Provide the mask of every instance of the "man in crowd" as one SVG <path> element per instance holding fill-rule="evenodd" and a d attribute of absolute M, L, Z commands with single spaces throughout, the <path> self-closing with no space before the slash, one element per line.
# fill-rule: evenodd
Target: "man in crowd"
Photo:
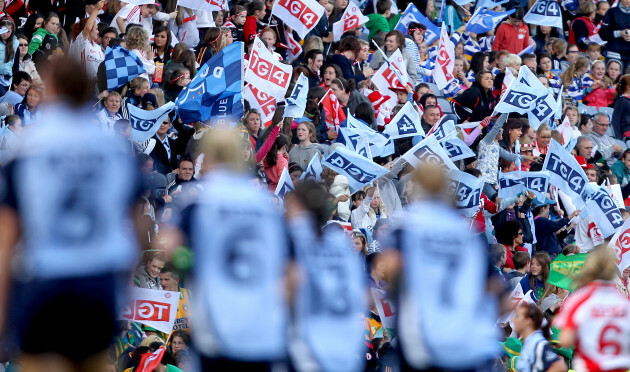
<path fill-rule="evenodd" d="M 587 135 L 591 140 L 593 145 L 597 146 L 597 150 L 603 155 L 609 167 L 610 166 L 615 163 L 627 146 L 622 141 L 618 141 L 605 133 L 608 131 L 610 124 L 610 120 L 607 114 L 599 112 L 594 115 L 592 119 L 593 125 L 592 132 Z"/>

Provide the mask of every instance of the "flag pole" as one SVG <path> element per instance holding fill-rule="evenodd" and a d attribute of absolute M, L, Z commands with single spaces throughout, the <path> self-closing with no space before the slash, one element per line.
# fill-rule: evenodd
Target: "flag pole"
<path fill-rule="evenodd" d="M 376 40 L 372 39 L 372 42 L 379 52 L 380 52 L 388 66 L 393 71 L 403 87 L 405 87 L 406 84 L 403 82 L 402 77 L 399 73 L 397 68 L 394 65 L 393 69 L 392 66 L 388 58 L 384 52 L 378 45 L 375 41 Z"/>

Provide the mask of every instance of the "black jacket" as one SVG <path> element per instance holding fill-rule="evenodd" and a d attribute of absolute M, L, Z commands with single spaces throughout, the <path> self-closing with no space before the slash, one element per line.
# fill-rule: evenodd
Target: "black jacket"
<path fill-rule="evenodd" d="M 600 27 L 599 34 L 603 40 L 608 42 L 607 47 L 608 50 L 619 53 L 621 56 L 630 58 L 630 42 L 625 41 L 622 37 L 615 38 L 614 31 L 624 30 L 630 28 L 630 13 L 626 14 L 619 7 L 609 8 Z"/>
<path fill-rule="evenodd" d="M 327 64 L 336 64 L 340 68 L 345 79 L 354 79 L 356 84 L 366 79 L 365 75 L 361 73 L 359 74 L 354 74 L 353 61 L 348 60 L 348 58 L 341 54 L 334 54 L 334 55 L 327 57 Z"/>
<path fill-rule="evenodd" d="M 494 107 L 494 98 L 491 91 L 486 93 L 480 85 L 475 82 L 471 87 L 453 99 L 453 105 L 455 112 L 459 119 L 459 123 L 466 121 L 471 122 L 475 122 L 483 120 L 486 117 L 491 115 Z"/>
<path fill-rule="evenodd" d="M 177 167 L 177 162 L 176 141 L 169 137 L 167 137 L 168 142 L 170 147 L 170 158 L 164 146 L 156 133 L 153 138 L 157 141 L 154 148 L 150 154 L 154 161 L 154 169 L 156 169 L 158 173 L 165 174 L 169 173 Z"/>

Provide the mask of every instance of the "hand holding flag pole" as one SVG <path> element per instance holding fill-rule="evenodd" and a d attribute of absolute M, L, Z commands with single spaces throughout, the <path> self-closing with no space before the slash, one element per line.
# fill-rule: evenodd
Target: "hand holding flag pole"
<path fill-rule="evenodd" d="M 376 40 L 372 39 L 372 42 L 376 47 L 383 57 L 389 68 L 393 71 L 403 87 L 406 86 L 406 85 L 401 75 L 400 76 L 400 71 L 394 66 L 393 66 L 384 52 L 378 45 L 375 41 Z"/>

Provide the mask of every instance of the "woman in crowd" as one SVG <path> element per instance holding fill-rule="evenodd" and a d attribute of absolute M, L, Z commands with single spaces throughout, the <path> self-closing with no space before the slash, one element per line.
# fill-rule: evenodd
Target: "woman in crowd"
<path fill-rule="evenodd" d="M 31 39 L 35 31 L 43 25 L 44 21 L 44 16 L 40 13 L 35 12 L 28 16 L 24 24 L 24 26 L 19 28 L 18 34 L 23 35 L 29 40 Z"/>
<path fill-rule="evenodd" d="M 170 31 L 166 26 L 160 26 L 155 29 L 154 40 L 151 46 L 155 52 L 154 62 L 158 63 L 166 64 L 171 58 L 171 54 L 173 49 L 171 45 L 172 43 L 172 35 Z"/>
<path fill-rule="evenodd" d="M 33 81 L 41 80 L 39 74 L 32 59 L 32 57 L 28 52 L 29 41 L 26 37 L 22 35 L 18 35 L 18 52 L 16 53 L 15 60 L 13 67 L 13 74 L 18 71 L 23 71 L 29 74 Z"/>
<path fill-rule="evenodd" d="M 506 261 L 504 267 L 508 269 L 514 270 L 514 265 L 512 257 L 518 251 L 528 252 L 527 248 L 523 247 L 523 233 L 521 225 L 516 221 L 507 221 L 502 224 L 500 228 L 496 230 L 496 235 L 497 241 L 505 246 L 506 250 Z"/>
<path fill-rule="evenodd" d="M 328 65 L 324 65 L 322 69 L 322 82 L 319 86 L 326 89 L 330 89 L 332 81 L 339 78 L 343 78 L 343 74 L 340 68 L 335 64 L 330 64 Z"/>
<path fill-rule="evenodd" d="M 470 68 L 467 74 L 466 78 L 470 81 L 475 81 L 477 75 L 482 72 L 487 71 L 489 67 L 488 58 L 487 54 L 482 52 L 474 53 L 470 62 Z"/>
<path fill-rule="evenodd" d="M 293 146 L 289 152 L 289 160 L 298 164 L 302 169 L 306 169 L 306 168 L 313 157 L 317 155 L 323 156 L 323 152 L 317 143 L 316 130 L 314 124 L 309 121 L 302 121 L 297 128 L 297 137 L 299 141 L 298 145 Z"/>
<path fill-rule="evenodd" d="M 538 73 L 544 75 L 549 81 L 550 86 L 553 90 L 554 95 L 558 95 L 560 93 L 561 83 L 561 77 L 553 72 L 552 69 L 553 62 L 551 56 L 545 53 L 538 55 Z"/>
<path fill-rule="evenodd" d="M 54 13 L 49 13 L 46 17 L 42 26 L 35 31 L 29 45 L 28 53 L 33 56 L 33 59 L 37 67 L 41 70 L 40 65 L 43 66 L 47 65 L 48 58 L 53 59 L 62 54 L 59 45 L 57 33 L 60 28 L 60 23 L 58 15 Z"/>
<path fill-rule="evenodd" d="M 283 134 L 279 134 L 269 152 L 264 159 L 264 169 L 269 191 L 274 192 L 278 184 L 281 175 L 284 169 L 288 167 L 288 156 L 287 149 L 289 145 L 289 138 Z"/>
<path fill-rule="evenodd" d="M 25 96 L 22 102 L 15 107 L 15 114 L 19 116 L 24 126 L 31 124 L 39 119 L 41 115 L 38 109 L 40 104 L 43 97 L 43 91 L 38 87 L 32 85 L 26 92 Z"/>
<path fill-rule="evenodd" d="M 15 27 L 11 19 L 12 18 L 3 18 L 0 22 L 0 27 L 8 29 L 8 31 L 0 35 L 0 95 L 4 95 L 8 89 L 10 85 L 13 72 L 14 57 L 18 48 L 18 40 L 14 35 Z"/>
<path fill-rule="evenodd" d="M 338 52 L 328 57 L 327 64 L 337 65 L 341 72 L 341 76 L 346 79 L 354 79 L 355 83 L 357 84 L 366 79 L 372 76 L 374 72 L 377 68 L 374 68 L 373 62 L 377 55 L 374 55 L 369 67 L 359 74 L 354 74 L 353 64 L 361 50 L 361 45 L 355 37 L 344 37 L 339 43 Z M 413 65 L 408 65 L 408 67 L 413 68 Z M 405 42 L 401 38 L 401 42 Z"/>
<path fill-rule="evenodd" d="M 114 131 L 114 123 L 122 118 L 119 114 L 122 98 L 118 92 L 110 92 L 103 102 L 103 108 L 98 112 L 97 117 L 102 128 L 107 131 L 113 133 Z"/>
<path fill-rule="evenodd" d="M 612 82 L 609 77 L 605 75 L 605 62 L 597 60 L 591 66 L 590 78 L 592 82 L 589 86 L 584 89 L 584 94 L 583 101 L 585 105 L 596 107 L 607 107 L 613 103 L 613 101 L 615 90 Z"/>
<path fill-rule="evenodd" d="M 619 82 L 622 76 L 622 67 L 621 62 L 617 60 L 612 59 L 607 62 L 606 67 L 606 76 L 611 80 L 612 84 L 616 87 L 616 86 Z"/>
<path fill-rule="evenodd" d="M 413 58 L 409 54 L 405 49 L 405 39 L 402 33 L 396 29 L 387 33 L 385 39 L 385 45 L 384 50 L 386 58 L 389 58 L 396 50 L 400 50 L 407 70 L 407 75 L 411 84 L 415 86 L 418 77 Z M 383 63 L 385 63 L 385 57 L 380 52 L 374 53 L 370 66 L 373 70 L 378 70 Z"/>
<path fill-rule="evenodd" d="M 132 27 L 127 30 L 127 32 L 125 36 L 126 48 L 137 56 L 142 63 L 148 75 L 151 76 L 155 73 L 154 51 L 149 47 L 149 36 L 144 27 Z"/>
<path fill-rule="evenodd" d="M 459 95 L 453 98 L 455 112 L 459 119 L 459 123 L 480 121 L 491 115 L 494 107 L 494 98 L 492 94 L 493 82 L 493 74 L 489 71 L 483 71 L 476 75 L 475 81 L 469 88 Z"/>
<path fill-rule="evenodd" d="M 337 78 L 332 81 L 330 89 L 337 98 L 346 112 L 346 116 L 355 114 L 355 111 L 358 105 L 363 102 L 370 103 L 369 99 L 355 89 L 354 80 L 347 80 L 343 78 Z"/>
<path fill-rule="evenodd" d="M 572 129 L 573 137 L 576 138 L 580 136 L 581 134 L 579 130 L 578 126 L 581 120 L 581 115 L 577 107 L 573 106 L 566 106 L 563 119 L 567 117 Z"/>
<path fill-rule="evenodd" d="M 588 59 L 584 57 L 578 57 L 575 64 L 571 64 L 562 76 L 562 84 L 566 93 L 564 94 L 577 102 L 581 102 L 583 96 L 585 85 L 584 78 L 588 71 L 589 67 Z"/>
<path fill-rule="evenodd" d="M 234 39 L 229 29 L 212 27 L 208 29 L 205 34 L 203 41 L 196 47 L 196 51 L 197 57 L 196 61 L 199 66 L 203 66 L 211 57 L 218 53 L 224 48 L 232 43 Z"/>

